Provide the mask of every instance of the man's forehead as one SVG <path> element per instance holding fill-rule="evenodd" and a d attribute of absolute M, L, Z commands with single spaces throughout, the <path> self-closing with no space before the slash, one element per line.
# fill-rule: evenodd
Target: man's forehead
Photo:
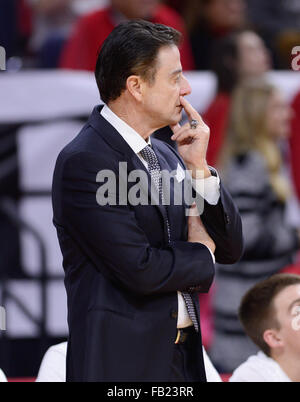
<path fill-rule="evenodd" d="M 276 296 L 274 301 L 277 308 L 281 306 L 287 308 L 294 302 L 295 302 L 300 299 L 300 284 L 295 284 L 289 286 L 284 289 Z"/>
<path fill-rule="evenodd" d="M 161 68 L 169 70 L 170 74 L 178 70 L 182 71 L 182 67 L 180 59 L 180 53 L 178 47 L 175 45 L 171 46 L 165 46 L 163 47 L 159 50 L 157 59 L 158 63 L 158 67 Z"/>

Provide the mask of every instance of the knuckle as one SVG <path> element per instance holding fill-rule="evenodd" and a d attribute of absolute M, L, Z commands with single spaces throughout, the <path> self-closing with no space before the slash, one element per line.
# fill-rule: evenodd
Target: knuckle
<path fill-rule="evenodd" d="M 203 128 L 204 132 L 208 134 L 209 136 L 210 134 L 210 128 L 205 124 Z"/>

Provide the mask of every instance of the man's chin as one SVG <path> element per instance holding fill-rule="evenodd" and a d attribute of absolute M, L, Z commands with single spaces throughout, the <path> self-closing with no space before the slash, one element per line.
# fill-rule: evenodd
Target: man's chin
<path fill-rule="evenodd" d="M 172 120 L 169 125 L 175 125 L 179 123 L 180 123 L 180 122 L 182 119 L 182 111 L 181 111 L 177 113 L 175 113 L 177 114 L 173 116 Z"/>
<path fill-rule="evenodd" d="M 164 119 L 161 120 L 161 124 L 160 124 L 158 129 L 161 128 L 169 126 L 176 126 L 182 119 L 182 113 L 181 111 L 178 113 L 174 114 L 168 118 Z"/>

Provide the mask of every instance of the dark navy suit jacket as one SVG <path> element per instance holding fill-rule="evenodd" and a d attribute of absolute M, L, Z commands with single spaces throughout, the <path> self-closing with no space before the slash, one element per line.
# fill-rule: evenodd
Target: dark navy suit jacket
<path fill-rule="evenodd" d="M 54 220 L 62 253 L 68 302 L 69 345 L 67 360 L 67 381 L 169 381 L 170 371 L 177 328 L 178 299 L 177 291 L 193 290 L 208 292 L 214 277 L 214 266 L 209 250 L 202 244 L 187 242 L 187 219 L 184 205 L 171 205 L 168 210 L 172 241 L 169 245 L 164 216 L 165 208 L 157 205 L 113 205 L 99 206 L 96 200 L 96 194 L 100 184 L 95 181 L 99 171 L 109 169 L 118 174 L 120 162 L 128 162 L 128 172 L 137 169 L 146 169 L 137 156 L 120 135 L 100 114 L 101 107 L 97 107 L 78 136 L 62 150 L 57 160 L 53 183 L 53 198 Z M 231 264 L 236 262 L 242 254 L 242 233 L 240 217 L 228 193 L 222 186 L 220 201 L 216 207 L 206 203 L 202 219 L 208 231 L 216 243 L 216 258 L 218 262 Z M 162 168 L 171 171 L 175 171 L 182 160 L 170 146 L 154 138 L 152 144 Z M 202 353 L 201 337 L 200 333 L 195 349 L 200 380 L 206 381 Z M 198 292 L 194 292 L 193 297 L 199 314 Z"/>

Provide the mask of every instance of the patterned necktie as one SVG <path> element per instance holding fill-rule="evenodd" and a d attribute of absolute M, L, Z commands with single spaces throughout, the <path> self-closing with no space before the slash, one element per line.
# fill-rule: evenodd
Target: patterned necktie
<path fill-rule="evenodd" d="M 140 153 L 141 155 L 148 164 L 148 168 L 151 178 L 159 192 L 160 201 L 164 201 L 163 188 L 162 181 L 161 168 L 157 157 L 151 146 L 147 145 Z M 199 332 L 199 326 L 195 306 L 190 293 L 186 292 L 181 292 L 186 305 L 189 315 L 194 326 L 196 331 Z M 169 244 L 171 240 L 171 235 L 170 226 L 168 218 L 168 211 L 165 203 L 162 202 L 166 209 L 166 216 L 165 223 L 167 227 L 168 237 Z"/>

